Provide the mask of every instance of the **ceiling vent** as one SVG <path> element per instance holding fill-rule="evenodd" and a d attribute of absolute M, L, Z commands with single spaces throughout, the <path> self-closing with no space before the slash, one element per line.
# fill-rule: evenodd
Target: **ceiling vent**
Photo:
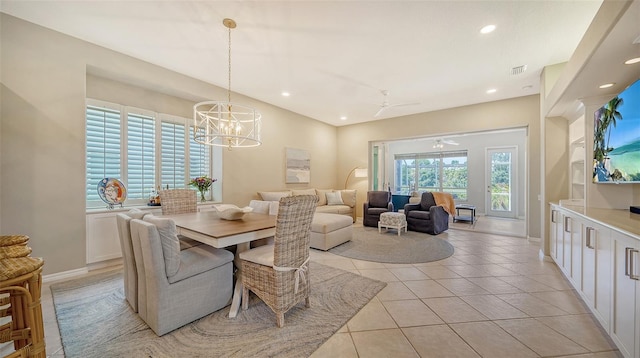
<path fill-rule="evenodd" d="M 527 65 L 520 65 L 522 66 L 513 67 L 511 70 L 511 76 L 514 76 L 519 75 L 525 72 L 527 68 Z"/>

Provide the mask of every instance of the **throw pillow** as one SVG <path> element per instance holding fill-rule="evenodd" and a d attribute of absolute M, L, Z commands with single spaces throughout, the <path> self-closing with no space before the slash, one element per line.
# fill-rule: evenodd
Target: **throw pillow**
<path fill-rule="evenodd" d="M 340 192 L 333 192 L 331 193 L 326 193 L 327 205 L 344 205 Z"/>
<path fill-rule="evenodd" d="M 251 200 L 249 204 L 249 207 L 253 208 L 253 212 L 255 213 L 264 214 L 268 214 L 269 213 L 270 201 Z"/>
<path fill-rule="evenodd" d="M 159 233 L 165 264 L 165 268 L 167 277 L 172 277 L 178 272 L 180 265 L 180 245 L 176 229 L 175 223 L 173 220 L 164 218 L 157 217 L 150 215 L 146 215 L 143 220 L 155 225 Z"/>
<path fill-rule="evenodd" d="M 353 208 L 356 204 L 356 190 L 341 190 L 341 196 L 344 203 L 346 205 Z"/>
<path fill-rule="evenodd" d="M 277 191 L 275 192 L 259 192 L 257 193 L 261 196 L 262 200 L 269 201 L 279 201 L 281 197 L 286 197 L 291 196 L 291 191 Z"/>
<path fill-rule="evenodd" d="M 326 190 L 322 190 L 316 189 L 316 195 L 318 196 L 319 200 L 317 206 L 327 205 L 326 194 L 326 193 L 330 193 L 335 192 L 331 189 Z"/>

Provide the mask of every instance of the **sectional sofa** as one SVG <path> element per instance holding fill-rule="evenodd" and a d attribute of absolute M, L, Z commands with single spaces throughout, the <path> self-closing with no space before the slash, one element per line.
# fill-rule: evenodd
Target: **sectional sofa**
<path fill-rule="evenodd" d="M 283 197 L 295 195 L 316 195 L 318 198 L 318 204 L 316 209 L 316 213 L 328 213 L 346 215 L 352 217 L 352 222 L 356 222 L 356 190 L 346 190 L 320 189 L 309 188 L 311 189 L 271 191 L 262 191 L 258 192 L 260 199 L 267 202 L 277 202 Z M 274 212 L 273 208 L 274 204 L 270 204 L 272 208 L 271 213 Z"/>

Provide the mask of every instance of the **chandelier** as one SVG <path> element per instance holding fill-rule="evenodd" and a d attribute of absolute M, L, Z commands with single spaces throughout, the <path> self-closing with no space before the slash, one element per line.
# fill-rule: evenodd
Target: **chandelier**
<path fill-rule="evenodd" d="M 223 21 L 224 26 L 228 28 L 228 88 L 226 101 L 206 101 L 194 104 L 194 119 L 195 123 L 194 138 L 195 142 L 206 145 L 226 147 L 230 149 L 234 147 L 253 147 L 261 145 L 261 114 L 253 108 L 231 102 L 231 29 L 236 27 L 235 21 L 226 17 Z"/>

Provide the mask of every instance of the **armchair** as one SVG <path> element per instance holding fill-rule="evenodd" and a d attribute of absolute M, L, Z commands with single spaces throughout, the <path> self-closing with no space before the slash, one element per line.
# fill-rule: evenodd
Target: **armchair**
<path fill-rule="evenodd" d="M 159 337 L 186 324 L 227 306 L 231 300 L 233 288 L 233 254 L 227 250 L 214 248 L 207 245 L 196 246 L 185 250 L 180 250 L 175 224 L 172 220 L 146 215 L 143 220 L 133 219 L 129 222 L 136 264 L 144 276 L 138 277 L 139 289 L 138 311 L 140 316 Z"/>
<path fill-rule="evenodd" d="M 394 210 L 391 193 L 387 191 L 367 191 L 367 201 L 363 205 L 363 226 L 377 227 L 380 214 L 386 212 L 390 212 Z"/>
<path fill-rule="evenodd" d="M 447 211 L 441 206 L 436 205 L 436 203 L 433 194 L 429 192 L 424 192 L 419 203 L 415 204 L 406 204 L 404 208 L 407 221 L 408 229 L 409 230 L 427 233 L 434 235 L 438 234 L 448 229 L 449 215 Z"/>

